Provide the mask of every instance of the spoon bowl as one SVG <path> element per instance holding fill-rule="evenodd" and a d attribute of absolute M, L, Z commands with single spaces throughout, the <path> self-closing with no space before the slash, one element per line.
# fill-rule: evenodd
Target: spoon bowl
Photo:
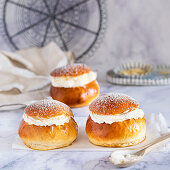
<path fill-rule="evenodd" d="M 118 167 L 127 167 L 132 165 L 138 162 L 143 159 L 145 152 L 144 148 L 143 150 L 128 149 L 130 150 L 117 150 L 113 152 L 112 153 L 109 157 L 110 162 L 114 164 Z M 116 158 L 114 159 L 114 161 L 112 157 Z"/>
<path fill-rule="evenodd" d="M 109 157 L 110 162 L 117 166 L 118 167 L 127 167 L 132 165 L 138 162 L 144 158 L 145 154 L 146 154 L 156 148 L 169 141 L 170 141 L 170 133 L 168 133 L 164 135 L 156 139 L 155 139 L 149 143 L 142 147 L 137 149 L 138 148 L 130 149 L 125 149 L 117 150 L 111 153 L 111 155 Z"/>

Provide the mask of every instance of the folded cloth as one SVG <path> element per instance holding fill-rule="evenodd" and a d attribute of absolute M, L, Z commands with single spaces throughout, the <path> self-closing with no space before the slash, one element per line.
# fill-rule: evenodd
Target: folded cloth
<path fill-rule="evenodd" d="M 145 115 L 147 122 L 147 130 L 150 135 L 147 136 L 148 140 L 150 141 L 155 138 L 157 138 L 164 134 L 170 133 L 170 127 L 169 129 L 165 118 L 161 113 L 156 114 L 154 113 L 151 114 L 146 114 L 146 117 Z M 160 147 L 154 150 L 155 152 L 164 151 L 169 151 L 170 149 L 170 142 L 168 143 L 167 143 Z"/>
<path fill-rule="evenodd" d="M 13 53 L 12 52 L 0 51 L 0 106 L 0 110 L 10 110 L 15 108 L 19 108 L 33 100 L 38 100 L 50 95 L 48 91 L 49 91 L 48 87 L 50 82 L 49 77 L 50 72 L 55 68 L 61 66 L 74 62 L 75 58 L 71 52 L 64 53 L 53 41 L 42 48 L 33 47 L 33 48 L 17 51 Z"/>

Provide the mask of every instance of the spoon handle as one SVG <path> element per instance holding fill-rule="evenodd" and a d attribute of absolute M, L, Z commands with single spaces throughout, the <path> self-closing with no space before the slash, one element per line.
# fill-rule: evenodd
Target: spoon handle
<path fill-rule="evenodd" d="M 160 146 L 169 141 L 170 141 L 170 133 L 168 133 L 154 140 L 145 147 L 145 153 L 147 153 Z"/>

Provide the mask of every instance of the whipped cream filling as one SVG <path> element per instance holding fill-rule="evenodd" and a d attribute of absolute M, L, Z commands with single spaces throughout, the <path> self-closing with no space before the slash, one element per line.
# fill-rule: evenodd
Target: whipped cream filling
<path fill-rule="evenodd" d="M 144 117 L 144 113 L 142 109 L 137 108 L 137 109 L 134 110 L 129 112 L 130 111 L 127 111 L 123 113 L 115 115 L 100 115 L 90 112 L 90 116 L 93 121 L 100 124 L 102 123 L 111 124 L 115 122 L 121 122 L 125 120 L 132 119 L 137 119 L 142 118 Z"/>
<path fill-rule="evenodd" d="M 79 87 L 83 86 L 95 80 L 96 80 L 97 74 L 96 72 L 91 71 L 88 73 L 86 73 L 82 75 L 78 76 L 69 76 L 55 77 L 51 76 L 50 79 L 51 77 L 51 82 L 52 86 L 57 87 L 62 87 L 66 88 Z"/>
<path fill-rule="evenodd" d="M 44 126 L 59 125 L 64 125 L 64 123 L 68 123 L 71 117 L 64 115 L 56 116 L 51 118 L 45 119 L 47 118 L 38 118 L 34 119 L 33 117 L 29 116 L 28 115 L 24 113 L 23 117 L 24 121 L 28 123 L 29 125 Z"/>

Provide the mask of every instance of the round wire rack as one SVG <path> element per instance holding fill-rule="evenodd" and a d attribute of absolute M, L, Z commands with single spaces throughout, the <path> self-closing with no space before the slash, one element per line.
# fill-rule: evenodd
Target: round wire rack
<path fill-rule="evenodd" d="M 30 47 L 35 46 L 41 47 L 48 43 L 52 41 L 56 42 L 59 47 L 66 51 L 74 51 L 75 54 L 78 60 L 79 59 L 85 56 L 92 56 L 102 41 L 103 37 L 106 27 L 106 17 L 105 0 L 40 0 L 2 0 L 2 17 L 1 26 L 3 29 L 4 34 L 3 37 L 6 42 L 11 50 L 16 50 Z"/>

